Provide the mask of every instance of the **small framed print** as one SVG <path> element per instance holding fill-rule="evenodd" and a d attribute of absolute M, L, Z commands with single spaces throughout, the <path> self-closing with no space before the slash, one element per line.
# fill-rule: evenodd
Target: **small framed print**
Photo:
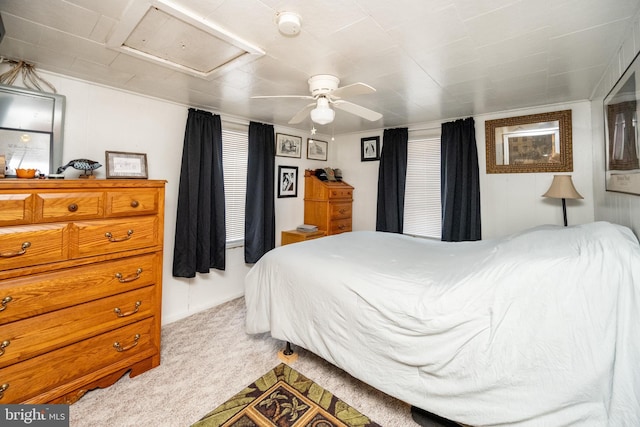
<path fill-rule="evenodd" d="M 276 136 L 276 156 L 287 157 L 301 158 L 302 137 L 301 137 L 278 133 Z"/>
<path fill-rule="evenodd" d="M 105 151 L 106 163 L 106 176 L 108 179 L 129 178 L 148 179 L 147 159 L 146 154 L 140 153 Z"/>
<path fill-rule="evenodd" d="M 278 166 L 278 198 L 293 197 L 297 197 L 298 167 L 290 166 Z"/>
<path fill-rule="evenodd" d="M 371 161 L 380 160 L 380 151 L 379 136 L 374 137 L 361 138 L 361 161 Z"/>
<path fill-rule="evenodd" d="M 307 158 L 310 159 L 327 161 L 328 146 L 328 142 L 309 138 L 307 146 Z"/>

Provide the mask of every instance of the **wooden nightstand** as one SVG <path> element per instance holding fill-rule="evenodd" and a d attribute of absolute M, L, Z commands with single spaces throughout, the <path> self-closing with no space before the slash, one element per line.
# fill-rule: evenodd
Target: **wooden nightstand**
<path fill-rule="evenodd" d="M 326 236 L 326 232 L 322 230 L 311 232 L 303 232 L 296 230 L 290 230 L 286 231 L 281 231 L 281 245 L 283 245 L 305 241 L 314 239 Z"/>

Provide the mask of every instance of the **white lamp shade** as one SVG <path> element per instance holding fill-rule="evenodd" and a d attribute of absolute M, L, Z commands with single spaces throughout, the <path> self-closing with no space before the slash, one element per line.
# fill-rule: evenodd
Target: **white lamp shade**
<path fill-rule="evenodd" d="M 554 177 L 551 185 L 545 194 L 541 195 L 545 197 L 567 199 L 584 199 L 577 191 L 574 186 L 570 175 L 554 175 Z"/>
<path fill-rule="evenodd" d="M 335 111 L 330 108 L 327 98 L 321 97 L 317 101 L 317 107 L 310 112 L 310 116 L 312 121 L 318 124 L 323 125 L 330 123 L 334 120 L 335 115 Z"/>

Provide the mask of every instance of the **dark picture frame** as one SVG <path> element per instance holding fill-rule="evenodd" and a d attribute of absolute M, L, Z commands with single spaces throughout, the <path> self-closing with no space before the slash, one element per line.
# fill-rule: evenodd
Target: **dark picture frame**
<path fill-rule="evenodd" d="M 373 161 L 380 160 L 380 140 L 379 136 L 372 137 L 361 138 L 361 161 Z"/>
<path fill-rule="evenodd" d="M 278 185 L 277 196 L 278 198 L 297 197 L 298 187 L 298 167 L 294 166 L 283 166 L 278 166 L 277 187 Z"/>
<path fill-rule="evenodd" d="M 631 63 L 604 99 L 603 106 L 605 137 L 605 187 L 606 191 L 640 195 L 640 152 L 638 122 L 638 106 L 640 102 L 640 54 L 638 54 Z"/>
<path fill-rule="evenodd" d="M 106 165 L 106 179 L 148 179 L 147 156 L 145 153 L 120 152 L 114 151 L 105 151 Z"/>
<path fill-rule="evenodd" d="M 308 138 L 307 143 L 307 159 L 318 160 L 326 161 L 328 157 L 328 142 L 320 140 Z"/>
<path fill-rule="evenodd" d="M 276 133 L 276 156 L 284 157 L 301 158 L 302 137 L 279 133 Z"/>

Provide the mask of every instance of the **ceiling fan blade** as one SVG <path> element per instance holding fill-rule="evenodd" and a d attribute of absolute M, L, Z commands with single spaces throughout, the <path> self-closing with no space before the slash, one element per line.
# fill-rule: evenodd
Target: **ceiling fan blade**
<path fill-rule="evenodd" d="M 340 87 L 330 92 L 330 96 L 338 98 L 345 98 L 358 95 L 370 94 L 377 91 L 373 87 L 361 82 L 356 83 Z"/>
<path fill-rule="evenodd" d="M 251 96 L 251 99 L 258 99 L 277 98 L 285 98 L 306 99 L 316 99 L 312 96 L 306 95 L 266 95 L 262 96 Z"/>
<path fill-rule="evenodd" d="M 313 108 L 315 108 L 316 104 L 317 103 L 311 103 L 306 106 L 299 111 L 292 117 L 288 123 L 291 124 L 296 124 L 302 122 L 308 115 Z"/>
<path fill-rule="evenodd" d="M 337 100 L 332 103 L 336 108 L 364 118 L 370 121 L 376 121 L 382 118 L 382 114 L 361 106 L 347 101 L 341 100 Z"/>

